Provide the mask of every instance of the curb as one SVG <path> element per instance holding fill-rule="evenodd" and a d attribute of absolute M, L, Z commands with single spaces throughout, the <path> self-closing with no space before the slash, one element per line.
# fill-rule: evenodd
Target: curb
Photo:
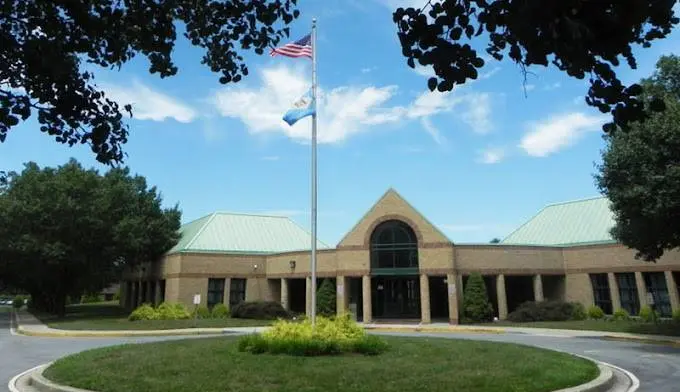
<path fill-rule="evenodd" d="M 29 377 L 26 383 L 40 392 L 94 392 L 94 391 L 67 386 L 58 384 L 49 380 L 43 376 L 43 372 L 53 363 L 47 363 L 27 370 L 19 374 L 12 378 L 8 385 L 10 392 L 23 392 L 16 387 L 17 381 L 23 377 Z M 552 392 L 606 392 L 610 390 L 615 380 L 613 372 L 610 367 L 611 366 L 631 376 L 631 373 L 615 366 L 593 360 L 586 357 L 582 357 L 596 363 L 601 373 L 593 380 L 584 384 L 554 391 Z M 635 391 L 639 386 L 639 382 L 633 375 L 634 386 L 630 391 Z"/>
<path fill-rule="evenodd" d="M 614 374 L 610 368 L 596 361 L 592 361 L 596 363 L 601 373 L 595 379 L 583 384 L 555 391 L 553 392 L 605 392 L 611 389 L 615 380 L 614 378 Z M 48 390 L 43 392 L 49 392 Z"/>
<path fill-rule="evenodd" d="M 651 338 L 634 336 L 624 336 L 608 335 L 604 335 L 600 337 L 606 340 L 623 341 L 641 343 L 664 345 L 675 347 L 680 347 L 680 340 L 668 339 Z"/>
<path fill-rule="evenodd" d="M 42 337 L 98 337 L 102 338 L 111 337 L 142 337 L 165 336 L 181 336 L 204 335 L 219 335 L 237 333 L 237 331 L 231 331 L 223 329 L 217 329 L 211 330 L 201 329 L 191 330 L 183 329 L 179 330 L 175 329 L 165 330 L 151 330 L 145 331 L 141 330 L 119 331 L 100 331 L 56 330 L 52 329 L 47 331 L 35 331 L 19 326 L 16 330 L 17 333 L 27 336 Z"/>

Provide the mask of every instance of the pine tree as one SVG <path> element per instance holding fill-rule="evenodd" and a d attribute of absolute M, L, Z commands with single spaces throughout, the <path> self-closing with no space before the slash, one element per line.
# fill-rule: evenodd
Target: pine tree
<path fill-rule="evenodd" d="M 463 311 L 464 319 L 470 322 L 476 322 L 489 321 L 492 319 L 493 311 L 493 307 L 489 301 L 483 277 L 478 273 L 474 273 L 469 276 L 464 292 L 463 301 Z"/>
<path fill-rule="evenodd" d="M 336 315 L 336 291 L 334 282 L 330 279 L 324 279 L 322 283 L 317 291 L 317 314 L 328 317 Z"/>

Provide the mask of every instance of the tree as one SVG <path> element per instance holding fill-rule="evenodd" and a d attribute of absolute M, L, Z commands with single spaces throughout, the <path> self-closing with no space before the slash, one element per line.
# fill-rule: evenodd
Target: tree
<path fill-rule="evenodd" d="M 431 1 L 423 0 L 423 8 L 398 8 L 392 15 L 397 26 L 403 54 L 412 68 L 418 63 L 424 66 L 432 66 L 435 73 L 428 81 L 429 90 L 448 91 L 470 79 L 476 79 L 485 62 L 475 49 L 466 41 L 472 42 L 473 38 L 481 36 L 486 40 L 486 52 L 499 62 L 506 55 L 521 67 L 526 76 L 526 68 L 532 65 L 548 66 L 549 62 L 571 77 L 581 79 L 590 76 L 590 87 L 585 101 L 602 112 L 612 114 L 613 121 L 603 126 L 606 133 L 646 117 L 647 113 L 638 96 L 641 92 L 640 85 L 625 86 L 618 78 L 613 68 L 619 65 L 621 56 L 631 68 L 636 68 L 636 60 L 632 50 L 633 44 L 648 48 L 654 40 L 666 37 L 680 20 L 673 12 L 674 0 L 639 0 L 635 1 L 603 0 L 596 1 L 580 0 L 547 1 L 543 0 L 453 0 Z M 650 109 L 663 111 L 663 101 L 656 99 Z"/>
<path fill-rule="evenodd" d="M 129 104 L 121 108 L 96 87 L 94 73 L 83 68 L 81 62 L 105 68 L 119 68 L 137 55 L 145 56 L 149 62 L 149 72 L 163 78 L 175 75 L 179 71 L 172 58 L 178 28 L 183 27 L 182 34 L 194 45 L 205 51 L 201 61 L 213 71 L 221 74 L 220 83 L 237 82 L 249 73 L 240 50 L 252 50 L 261 55 L 268 46 L 276 45 L 283 36 L 288 36 L 289 29 L 281 27 L 281 21 L 286 25 L 299 16 L 299 11 L 292 8 L 298 0 L 169 0 L 161 1 L 99 0 L 77 1 L 0 0 L 0 143 L 5 140 L 10 129 L 36 113 L 41 131 L 55 137 L 55 141 L 72 146 L 77 143 L 89 144 L 98 161 L 109 164 L 121 163 L 124 157 L 122 146 L 127 141 L 128 129 L 123 120 L 123 113 L 133 114 Z"/>
<path fill-rule="evenodd" d="M 336 315 L 336 290 L 334 282 L 330 279 L 327 278 L 322 281 L 322 283 L 317 291 L 317 314 L 328 317 Z"/>
<path fill-rule="evenodd" d="M 166 210 L 161 207 L 161 198 L 155 187 L 148 188 L 144 177 L 131 176 L 127 168 L 115 168 L 103 175 L 92 169 L 84 169 L 75 159 L 57 168 L 41 168 L 33 162 L 27 163 L 22 173 L 10 175 L 8 188 L 0 197 L 0 279 L 30 293 L 35 308 L 63 315 L 67 297 L 79 297 L 83 294 L 97 292 L 119 279 L 123 268 L 148 261 L 156 261 L 179 240 L 180 212 L 177 206 Z"/>
<path fill-rule="evenodd" d="M 483 278 L 480 273 L 472 273 L 468 278 L 464 291 L 463 300 L 463 316 L 466 321 L 471 322 L 476 322 L 491 321 L 493 314 L 493 307 L 489 301 L 488 296 Z"/>
<path fill-rule="evenodd" d="M 498 238 L 494 238 L 489 242 L 492 244 L 497 244 L 501 242 L 502 241 Z"/>
<path fill-rule="evenodd" d="M 667 108 L 663 113 L 658 113 L 645 120 L 633 123 L 627 132 L 604 136 L 607 144 L 602 154 L 602 162 L 595 177 L 599 190 L 610 199 L 615 218 L 615 225 L 611 233 L 616 240 L 637 251 L 635 257 L 654 262 L 666 251 L 680 246 L 680 56 L 662 56 L 657 63 L 655 74 L 641 82 L 648 101 L 651 95 L 664 97 Z"/>

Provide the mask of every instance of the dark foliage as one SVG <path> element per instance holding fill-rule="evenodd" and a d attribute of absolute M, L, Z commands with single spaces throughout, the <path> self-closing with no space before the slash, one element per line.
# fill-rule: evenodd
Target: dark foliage
<path fill-rule="evenodd" d="M 231 310 L 231 318 L 256 319 L 268 320 L 282 318 L 288 318 L 289 314 L 282 306 L 280 303 L 272 301 L 257 301 L 253 302 L 242 302 L 234 306 Z"/>
<path fill-rule="evenodd" d="M 483 278 L 479 273 L 474 273 L 469 276 L 464 290 L 463 301 L 463 316 L 466 322 L 479 322 L 490 321 L 493 316 L 493 307 L 489 301 L 488 296 Z"/>
<path fill-rule="evenodd" d="M 590 87 L 585 102 L 605 113 L 611 113 L 614 120 L 603 127 L 607 133 L 644 117 L 647 113 L 639 97 L 641 89 L 637 83 L 626 87 L 617 77 L 614 67 L 619 66 L 621 56 L 631 69 L 637 66 L 632 50 L 634 44 L 648 48 L 653 41 L 667 36 L 679 21 L 672 9 L 676 2 L 672 0 L 641 0 L 631 1 L 609 0 L 592 1 L 576 0 L 549 1 L 541 0 L 454 0 L 430 1 L 422 0 L 423 8 L 398 8 L 393 15 L 404 55 L 410 67 L 415 67 L 417 61 L 422 66 L 432 66 L 436 74 L 428 80 L 429 90 L 448 91 L 470 79 L 476 79 L 485 62 L 477 51 L 468 43 L 477 37 L 485 40 L 487 53 L 500 62 L 505 56 L 520 65 L 525 74 L 528 66 L 537 65 L 547 66 L 551 64 L 571 77 L 581 79 L 590 77 Z M 650 109 L 663 111 L 663 101 L 656 99 Z"/>
<path fill-rule="evenodd" d="M 508 314 L 508 320 L 514 322 L 552 321 L 565 321 L 577 318 L 580 310 L 579 305 L 574 303 L 558 301 L 549 301 L 535 302 L 531 301 L 522 303 L 519 307 L 512 312 Z"/>
<path fill-rule="evenodd" d="M 324 279 L 317 292 L 316 304 L 317 306 L 317 314 L 328 317 L 336 315 L 336 304 L 337 298 L 336 293 L 336 289 L 335 285 L 331 279 Z"/>
<path fill-rule="evenodd" d="M 92 169 L 84 169 L 75 159 L 57 168 L 41 168 L 33 162 L 26 164 L 22 173 L 12 174 L 6 191 L 0 196 L 0 280 L 31 294 L 32 304 L 36 309 L 63 314 L 68 297 L 78 298 L 85 293 L 95 293 L 119 280 L 123 268 L 135 266 L 143 262 L 156 261 L 179 241 L 180 213 L 177 207 L 165 210 L 161 205 L 162 200 L 155 187 L 148 187 L 143 177 L 130 175 L 129 169 L 113 169 L 103 175 Z"/>
<path fill-rule="evenodd" d="M 651 116 L 646 120 L 632 124 L 626 132 L 619 132 L 605 137 L 607 145 L 602 154 L 602 164 L 598 166 L 599 171 L 595 177 L 599 190 L 610 199 L 616 223 L 611 233 L 616 240 L 637 251 L 635 257 L 650 261 L 656 261 L 668 250 L 680 247 L 680 56 L 661 56 L 652 77 L 641 80 L 644 100 L 648 105 L 653 96 L 661 96 L 665 98 L 666 111 Z"/>
<path fill-rule="evenodd" d="M 53 136 L 57 142 L 72 146 L 77 143 L 88 144 L 101 163 L 120 163 L 124 157 L 122 146 L 128 139 L 128 129 L 123 120 L 124 113 L 133 114 L 129 104 L 122 108 L 110 99 L 95 85 L 93 72 L 83 70 L 82 62 L 106 68 L 119 68 L 137 55 L 145 56 L 149 62 L 149 72 L 163 78 L 175 75 L 179 71 L 172 58 L 179 26 L 184 28 L 183 36 L 194 46 L 205 50 L 201 62 L 220 75 L 220 83 L 238 82 L 249 71 L 239 50 L 253 50 L 259 54 L 288 34 L 289 30 L 283 27 L 298 17 L 299 11 L 293 8 L 297 0 L 225 0 L 221 1 L 205 0 L 127 1 L 108 0 L 68 1 L 19 0 L 0 0 L 0 114 L 0 142 L 4 141 L 12 127 L 36 114 L 42 132 Z"/>

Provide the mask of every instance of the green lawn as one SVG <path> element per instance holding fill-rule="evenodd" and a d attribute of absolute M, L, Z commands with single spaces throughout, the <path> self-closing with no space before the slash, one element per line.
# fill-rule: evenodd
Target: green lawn
<path fill-rule="evenodd" d="M 11 306 L 1 305 L 0 306 L 0 313 L 3 313 L 8 312 L 12 309 Z"/>
<path fill-rule="evenodd" d="M 484 326 L 492 325 L 497 326 L 520 327 L 534 327 L 539 328 L 562 329 L 587 330 L 613 332 L 620 332 L 640 334 L 651 334 L 673 336 L 680 336 L 680 324 L 665 321 L 657 324 L 651 323 L 645 323 L 638 321 L 617 321 L 595 320 L 573 320 L 575 321 L 541 322 L 515 323 L 507 321 L 495 322 L 492 324 L 480 324 Z"/>
<path fill-rule="evenodd" d="M 526 392 L 551 391 L 580 384 L 595 378 L 598 374 L 597 367 L 591 362 L 565 354 L 514 344 L 431 338 L 386 338 L 391 350 L 379 356 L 350 355 L 317 357 L 294 357 L 278 355 L 240 353 L 236 350 L 236 338 L 220 337 L 110 347 L 88 351 L 58 360 L 44 373 L 47 378 L 62 384 L 103 392 L 194 392 L 255 391 L 306 392 L 355 391 L 376 392 L 409 391 Z"/>
<path fill-rule="evenodd" d="M 269 325 L 272 321 L 262 320 L 238 319 L 231 318 L 225 319 L 166 320 L 130 321 L 126 318 L 129 314 L 115 302 L 72 305 L 67 307 L 66 314 L 62 319 L 53 315 L 34 313 L 40 320 L 51 328 L 69 330 L 153 330 L 187 328 L 232 327 L 259 326 Z"/>

